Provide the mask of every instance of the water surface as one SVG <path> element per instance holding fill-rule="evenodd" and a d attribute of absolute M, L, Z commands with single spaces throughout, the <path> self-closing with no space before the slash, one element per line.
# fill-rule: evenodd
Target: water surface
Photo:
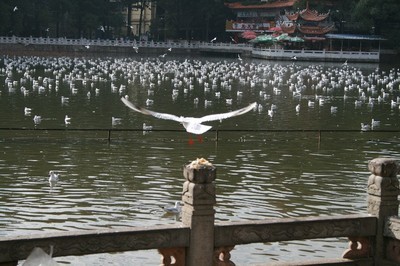
<path fill-rule="evenodd" d="M 367 162 L 376 157 L 399 157 L 399 112 L 398 103 L 399 89 L 398 73 L 393 69 L 381 69 L 369 66 L 313 65 L 259 61 L 238 62 L 234 60 L 198 58 L 188 60 L 177 58 L 162 60 L 151 58 L 55 58 L 17 57 L 3 59 L 0 80 L 0 159 L 1 235 L 17 235 L 42 232 L 83 230 L 180 223 L 179 217 L 164 215 L 162 207 L 180 199 L 183 184 L 182 165 L 199 157 L 206 158 L 218 167 L 216 221 L 230 221 L 317 215 L 333 215 L 366 212 Z M 236 264 L 245 265 L 280 260 L 316 257 L 339 257 L 348 246 L 345 238 L 236 246 L 231 258 Z M 257 109 L 245 115 L 220 122 L 210 122 L 214 130 L 219 129 L 217 142 L 215 130 L 204 134 L 202 143 L 184 131 L 182 126 L 172 121 L 159 120 L 133 112 L 121 104 L 120 97 L 124 96 L 144 107 L 148 99 L 154 101 L 146 107 L 157 111 L 194 116 L 237 109 L 255 101 L 260 105 Z M 159 256 L 154 250 L 122 253 L 59 258 L 64 263 L 95 265 L 120 265 L 130 261 L 136 265 L 159 264 Z M 52 189 L 47 181 L 49 169 L 61 173 L 60 181 Z M 382 121 L 372 131 L 361 132 L 360 123 L 370 124 L 372 119 Z M 153 126 L 153 131 L 145 132 L 141 130 L 143 123 Z M 108 142 L 108 132 L 84 129 L 113 129 Z M 32 119 L 36 114 L 42 117 L 41 123 L 35 124 Z M 121 118 L 121 123 L 112 124 L 112 117 Z M 64 115 L 71 117 L 71 124 L 65 124 Z M 26 106 L 32 109 L 30 114 L 23 113 Z M 62 103 L 61 97 L 68 97 L 69 101 Z M 188 144 L 189 137 L 195 141 L 193 145 Z M 271 116 L 267 111 L 276 106 Z M 307 130 L 328 130 L 321 133 Z M 227 104 L 226 99 L 232 99 L 232 104 Z"/>

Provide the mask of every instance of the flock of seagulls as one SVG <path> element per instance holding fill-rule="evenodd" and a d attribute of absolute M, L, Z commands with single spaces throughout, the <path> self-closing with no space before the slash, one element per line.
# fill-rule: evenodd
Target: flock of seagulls
<path fill-rule="evenodd" d="M 354 101 L 354 108 L 358 109 L 366 106 L 371 110 L 378 106 L 387 105 L 393 110 L 400 109 L 399 76 L 399 69 L 383 71 L 378 68 L 366 73 L 346 62 L 337 66 L 326 67 L 321 65 L 303 65 L 293 62 L 286 65 L 279 64 L 246 62 L 239 55 L 237 60 L 223 61 L 181 60 L 161 60 L 157 57 L 151 58 L 78 58 L 61 57 L 55 58 L 33 57 L 3 57 L 3 66 L 0 70 L 0 77 L 4 75 L 4 85 L 0 93 L 21 94 L 28 99 L 34 94 L 43 95 L 57 94 L 60 100 L 61 106 L 69 105 L 71 98 L 84 94 L 88 100 L 98 96 L 106 90 L 118 96 L 130 108 L 141 113 L 182 123 L 189 133 L 201 134 L 212 128 L 201 124 L 202 122 L 226 119 L 252 110 L 271 119 L 275 119 L 281 110 L 282 102 L 295 103 L 293 112 L 299 116 L 307 110 L 327 108 L 332 115 L 336 115 L 344 107 L 331 104 L 341 98 L 346 105 Z M 152 111 L 158 104 L 155 96 L 161 93 L 170 96 L 174 102 L 181 98 L 186 102 L 196 107 L 202 106 L 206 109 L 216 104 L 225 103 L 228 112 L 197 118 L 188 118 Z M 382 126 L 371 111 L 371 116 L 359 123 L 361 131 L 373 130 Z M 28 105 L 23 107 L 23 116 L 32 116 L 33 124 L 37 126 L 47 119 Z M 109 118 L 112 126 L 124 125 L 124 119 L 115 115 Z M 140 99 L 127 99 L 137 85 L 141 87 Z M 74 123 L 74 118 L 65 113 L 63 123 L 66 127 Z M 256 102 L 245 108 L 229 112 L 234 106 L 243 106 L 251 102 Z M 152 126 L 142 121 L 138 124 L 143 126 L 143 130 L 150 131 Z M 36 73 L 36 67 L 43 68 L 43 73 Z M 166 50 L 162 57 L 173 49 Z"/>
<path fill-rule="evenodd" d="M 400 111 L 400 69 L 382 70 L 378 68 L 365 72 L 347 62 L 336 66 L 310 65 L 302 65 L 297 62 L 285 64 L 247 62 L 240 57 L 227 61 L 218 61 L 193 59 L 179 60 L 162 60 L 158 57 L 148 58 L 79 58 L 59 57 L 55 58 L 39 57 L 5 57 L 1 58 L 0 68 L 0 98 L 7 93 L 7 97 L 24 97 L 26 105 L 21 107 L 24 117 L 31 117 L 34 126 L 40 125 L 46 119 L 33 107 L 29 105 L 30 98 L 36 95 L 56 97 L 61 107 L 70 104 L 72 98 L 85 96 L 88 101 L 106 91 L 122 101 L 119 113 L 109 117 L 111 126 L 124 125 L 125 121 L 123 117 L 124 111 L 123 104 L 139 113 L 161 119 L 170 120 L 181 123 L 189 133 L 203 134 L 212 128 L 202 122 L 218 121 L 252 112 L 256 113 L 258 117 L 264 117 L 270 120 L 277 119 L 277 115 L 289 101 L 293 106 L 292 112 L 299 117 L 308 110 L 325 109 L 333 116 L 341 112 L 343 107 L 337 103 L 342 101 L 346 106 L 353 105 L 355 110 L 366 107 L 370 111 L 363 121 L 357 121 L 361 132 L 378 129 L 383 125 L 374 115 L 379 115 L 379 111 L 373 112 L 376 108 L 389 108 L 394 112 Z M 204 115 L 199 117 L 188 117 L 154 111 L 158 109 L 161 93 L 163 101 L 182 102 L 195 108 L 205 108 L 200 113 Z M 152 130 L 154 121 L 139 118 L 136 124 L 142 128 L 144 133 Z M 206 115 L 206 110 L 213 105 L 224 105 L 227 112 Z M 75 119 L 68 114 L 63 114 L 63 118 L 58 120 L 67 127 L 74 124 Z M 49 171 L 49 183 L 52 188 L 59 179 L 59 175 L 54 171 Z"/>

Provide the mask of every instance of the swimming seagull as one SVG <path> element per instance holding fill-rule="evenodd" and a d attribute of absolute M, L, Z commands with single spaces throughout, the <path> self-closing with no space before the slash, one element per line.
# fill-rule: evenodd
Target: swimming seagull
<path fill-rule="evenodd" d="M 65 125 L 67 125 L 71 124 L 71 117 L 70 117 L 67 115 L 65 115 L 65 120 L 64 118 Z"/>
<path fill-rule="evenodd" d="M 164 211 L 166 211 L 168 213 L 179 214 L 181 211 L 181 203 L 180 201 L 176 201 L 174 206 L 168 206 L 164 207 Z"/>
<path fill-rule="evenodd" d="M 48 180 L 51 187 L 53 187 L 59 180 L 60 175 L 59 174 L 54 172 L 55 171 L 49 171 L 49 178 Z"/>
<path fill-rule="evenodd" d="M 187 132 L 200 135 L 206 132 L 212 128 L 212 126 L 204 125 L 202 124 L 203 122 L 221 120 L 240 115 L 244 114 L 248 112 L 254 108 L 258 104 L 255 102 L 246 107 L 233 111 L 225 113 L 207 115 L 199 118 L 178 116 L 170 114 L 164 113 L 155 112 L 135 105 L 123 97 L 122 96 L 121 100 L 125 105 L 135 111 L 146 115 L 150 115 L 160 119 L 171 120 L 181 123 L 185 128 Z"/>
<path fill-rule="evenodd" d="M 30 116 L 31 114 L 32 109 L 28 107 L 25 107 L 24 110 L 24 115 L 26 116 Z"/>
<path fill-rule="evenodd" d="M 35 125 L 36 125 L 40 124 L 42 120 L 41 116 L 37 115 L 35 115 L 33 119 Z"/>

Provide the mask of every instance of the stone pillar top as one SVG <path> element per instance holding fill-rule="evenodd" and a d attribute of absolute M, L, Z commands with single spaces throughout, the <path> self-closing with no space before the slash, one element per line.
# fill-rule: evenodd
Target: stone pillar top
<path fill-rule="evenodd" d="M 395 159 L 387 158 L 377 158 L 370 161 L 368 165 L 371 174 L 368 180 L 368 194 L 373 195 L 381 197 L 387 197 L 387 196 L 395 198 L 397 202 L 397 196 L 399 193 L 399 182 L 397 178 L 398 170 L 398 164 Z"/>
<path fill-rule="evenodd" d="M 211 183 L 216 180 L 216 167 L 211 164 L 210 162 L 203 158 L 199 159 L 197 159 L 188 164 L 183 167 L 183 174 L 186 180 L 192 183 L 200 184 L 204 184 Z"/>
<path fill-rule="evenodd" d="M 369 162 L 368 167 L 369 171 L 374 175 L 384 177 L 395 177 L 398 173 L 398 165 L 397 161 L 391 158 L 375 158 Z"/>

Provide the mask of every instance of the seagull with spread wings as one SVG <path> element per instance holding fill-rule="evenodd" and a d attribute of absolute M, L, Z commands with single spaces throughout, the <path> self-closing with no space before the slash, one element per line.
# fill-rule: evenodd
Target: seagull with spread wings
<path fill-rule="evenodd" d="M 204 125 L 201 123 L 205 122 L 221 120 L 236 116 L 238 116 L 246 113 L 253 109 L 258 103 L 255 102 L 246 107 L 233 111 L 225 113 L 207 115 L 199 118 L 178 116 L 170 114 L 165 113 L 161 113 L 153 111 L 137 106 L 122 96 L 121 100 L 126 106 L 135 111 L 143 114 L 152 116 L 160 119 L 171 120 L 181 123 L 185 128 L 187 132 L 195 134 L 200 135 L 206 132 L 212 128 L 212 126 Z"/>

